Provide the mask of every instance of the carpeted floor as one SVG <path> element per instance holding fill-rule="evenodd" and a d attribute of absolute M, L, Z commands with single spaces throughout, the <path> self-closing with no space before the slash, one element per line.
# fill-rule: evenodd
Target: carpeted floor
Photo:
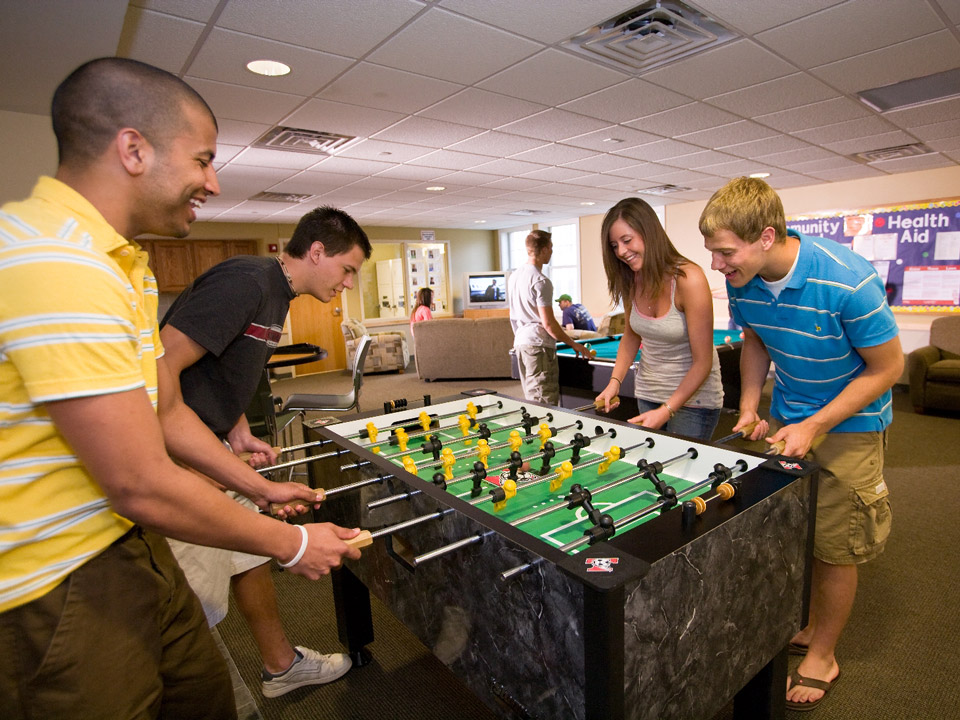
<path fill-rule="evenodd" d="M 904 392 L 894 392 L 895 417 L 890 436 L 885 475 L 892 494 L 895 525 L 885 553 L 875 562 L 862 566 L 856 605 L 837 652 L 845 676 L 811 717 L 820 720 L 859 720 L 876 717 L 907 720 L 960 718 L 960 692 L 956 678 L 960 673 L 960 599 L 953 573 L 960 565 L 960 525 L 954 516 L 958 506 L 952 493 L 960 486 L 960 416 L 915 415 Z M 217 627 L 265 720 L 302 718 L 351 719 L 489 720 L 494 717 L 439 661 L 373 598 L 375 640 L 370 647 L 375 662 L 354 670 L 330 686 L 297 690 L 279 699 L 265 700 L 259 692 L 259 662 L 249 634 L 234 611 Z M 276 570 L 274 575 L 285 625 L 293 642 L 329 652 L 339 649 L 329 579 L 314 583 Z M 361 395 L 363 410 L 377 410 L 384 401 L 405 397 L 413 401 L 428 393 L 437 398 L 480 386 L 519 396 L 519 383 L 507 380 L 421 382 L 412 366 L 406 374 L 366 375 Z M 337 373 L 278 381 L 275 389 L 280 396 L 295 392 L 346 392 L 351 381 L 346 374 Z M 715 436 L 727 434 L 735 419 L 724 414 Z M 725 720 L 733 715 L 729 706 L 714 719 Z"/>

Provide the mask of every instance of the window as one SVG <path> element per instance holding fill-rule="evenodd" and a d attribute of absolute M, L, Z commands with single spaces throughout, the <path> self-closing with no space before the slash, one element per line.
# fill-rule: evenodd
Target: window
<path fill-rule="evenodd" d="M 579 265 L 579 238 L 577 221 L 568 223 L 550 226 L 544 229 L 552 233 L 553 253 L 549 266 L 544 266 L 544 272 L 552 281 L 554 288 L 554 299 L 562 294 L 570 294 L 577 303 L 581 301 Z"/>
<path fill-rule="evenodd" d="M 552 233 L 553 253 L 551 262 L 543 267 L 543 272 L 553 282 L 555 298 L 561 294 L 570 294 L 578 303 L 580 299 L 579 248 L 579 224 L 576 220 L 542 228 Z M 504 230 L 500 232 L 501 252 L 501 266 L 511 270 L 518 268 L 528 260 L 525 241 L 532 228 L 526 227 Z"/>

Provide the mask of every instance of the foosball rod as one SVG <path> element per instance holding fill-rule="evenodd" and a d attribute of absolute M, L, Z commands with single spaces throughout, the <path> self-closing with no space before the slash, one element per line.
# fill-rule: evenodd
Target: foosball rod
<path fill-rule="evenodd" d="M 409 492 L 393 495 L 373 501 L 367 504 L 367 511 L 372 510 L 422 494 L 423 490 L 413 490 Z M 473 479 L 473 473 L 469 473 L 452 479 L 447 482 L 447 486 L 457 483 Z M 485 468 L 486 472 L 494 472 L 509 468 L 509 462 L 488 468 Z M 615 431 L 611 429 L 587 438 L 591 441 L 598 439 L 607 435 Z M 573 443 L 568 443 L 557 449 L 556 453 L 573 449 Z M 539 454 L 543 451 L 539 451 L 535 454 Z"/>
<path fill-rule="evenodd" d="M 396 477 L 388 473 L 388 475 L 379 475 L 359 481 L 327 490 L 320 488 L 315 490 L 316 494 L 322 499 L 315 501 L 302 501 L 282 503 L 271 503 L 270 508 L 271 514 L 276 515 L 287 507 L 292 507 L 299 504 L 306 505 L 312 505 L 326 500 L 337 495 L 371 485 L 381 483 L 385 480 Z"/>
<path fill-rule="evenodd" d="M 517 490 L 524 489 L 539 485 L 554 479 L 559 476 L 560 472 L 554 472 L 526 483 L 517 485 Z M 597 457 L 577 464 L 575 469 L 580 470 L 607 462 L 610 459 L 603 455 L 598 455 Z M 621 457 L 631 451 L 641 447 L 652 447 L 653 441 L 652 437 L 647 439 L 636 445 L 620 449 Z M 480 504 L 481 497 L 469 502 L 472 505 Z M 471 493 L 469 492 L 457 494 L 456 497 L 462 498 Z M 570 449 L 568 446 L 560 449 L 565 450 Z"/>
<path fill-rule="evenodd" d="M 321 440 L 314 441 L 286 447 L 273 446 L 272 450 L 278 455 L 287 454 L 312 447 L 321 446 L 334 442 L 328 439 Z M 238 454 L 239 459 L 246 461 L 256 453 L 250 452 L 242 452 Z"/>
<path fill-rule="evenodd" d="M 426 431 L 420 431 L 407 435 L 408 440 L 420 438 L 432 433 L 455 430 L 460 428 L 458 424 L 453 424 L 448 426 L 433 428 Z M 521 406 L 520 408 L 484 418 L 484 422 L 495 420 L 515 414 L 519 412 L 526 415 L 526 408 Z M 480 433 L 470 433 L 457 438 L 455 442 L 462 442 L 481 438 Z M 407 454 L 412 451 L 407 450 L 394 453 L 380 455 L 385 459 L 392 460 Z M 545 416 L 552 422 L 553 417 L 551 413 L 547 413 Z M 341 471 L 352 469 L 351 466 L 342 466 Z"/>
<path fill-rule="evenodd" d="M 415 424 L 420 416 L 399 421 L 391 426 L 379 428 L 375 427 L 374 429 L 377 434 L 384 433 L 388 433 L 394 431 L 397 427 L 401 427 L 405 424 Z M 469 406 L 461 410 L 450 413 L 435 415 L 434 419 L 439 420 L 466 414 L 473 419 Z M 369 429 L 365 428 L 357 433 L 343 437 L 346 439 L 365 439 L 369 437 Z M 476 413 L 481 413 L 485 407 L 494 407 L 492 406 L 474 405 Z M 494 404 L 498 409 L 503 408 L 503 402 L 499 400 Z M 468 406 L 471 404 L 469 401 Z"/>
<path fill-rule="evenodd" d="M 672 501 L 661 497 L 657 502 L 622 518 L 613 524 L 614 532 L 624 526 L 658 511 Z M 502 572 L 500 576 L 501 581 L 506 581 L 517 575 L 527 571 L 543 562 L 544 558 L 540 557 L 527 563 Z M 695 492 L 712 483 L 714 478 L 709 477 L 683 490 L 674 496 L 678 499 Z M 592 538 L 588 535 L 584 535 L 576 540 L 558 548 L 562 552 L 568 552 L 591 542 Z M 742 461 L 738 461 L 738 467 L 742 470 L 746 469 Z M 644 473 L 639 473 L 634 477 L 644 477 Z"/>
<path fill-rule="evenodd" d="M 582 429 L 583 425 L 582 420 L 577 420 L 576 422 L 550 429 L 556 432 L 551 435 L 551 438 L 563 432 L 572 428 Z M 478 454 L 476 446 L 453 453 L 454 457 L 458 460 Z M 491 451 L 503 448 L 511 445 L 511 439 L 500 441 L 488 445 Z M 522 443 L 528 445 L 540 439 L 542 435 L 536 434 L 532 434 L 528 436 L 521 436 Z M 465 438 L 455 438 L 455 441 L 460 441 Z M 495 432 L 500 432 L 500 430 L 496 430 Z"/>
<path fill-rule="evenodd" d="M 351 451 L 344 448 L 339 448 L 336 450 L 318 455 L 312 455 L 261 468 L 254 468 L 257 472 L 263 474 L 290 467 L 333 457 L 338 457 L 345 454 L 349 454 Z"/>

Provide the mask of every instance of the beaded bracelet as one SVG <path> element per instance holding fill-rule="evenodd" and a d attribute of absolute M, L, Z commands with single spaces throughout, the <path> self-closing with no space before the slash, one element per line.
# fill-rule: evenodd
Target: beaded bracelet
<path fill-rule="evenodd" d="M 301 533 L 301 544 L 299 549 L 293 559 L 286 563 L 278 562 L 279 566 L 282 568 L 289 568 L 297 564 L 302 558 L 308 546 L 308 533 L 306 529 L 303 525 L 295 525 Z"/>

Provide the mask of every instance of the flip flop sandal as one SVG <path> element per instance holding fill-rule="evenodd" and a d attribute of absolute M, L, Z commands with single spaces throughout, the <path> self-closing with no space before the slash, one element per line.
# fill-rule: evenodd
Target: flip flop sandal
<path fill-rule="evenodd" d="M 808 646 L 792 642 L 788 644 L 788 655 L 802 656 L 806 655 L 808 651 Z"/>
<path fill-rule="evenodd" d="M 795 670 L 790 673 L 791 687 L 798 685 L 811 688 L 824 690 L 824 694 L 818 700 L 807 702 L 786 701 L 786 709 L 794 711 L 799 711 L 803 712 L 815 709 L 823 700 L 840 679 L 841 675 L 839 672 L 833 681 L 823 681 L 802 676 Z"/>

